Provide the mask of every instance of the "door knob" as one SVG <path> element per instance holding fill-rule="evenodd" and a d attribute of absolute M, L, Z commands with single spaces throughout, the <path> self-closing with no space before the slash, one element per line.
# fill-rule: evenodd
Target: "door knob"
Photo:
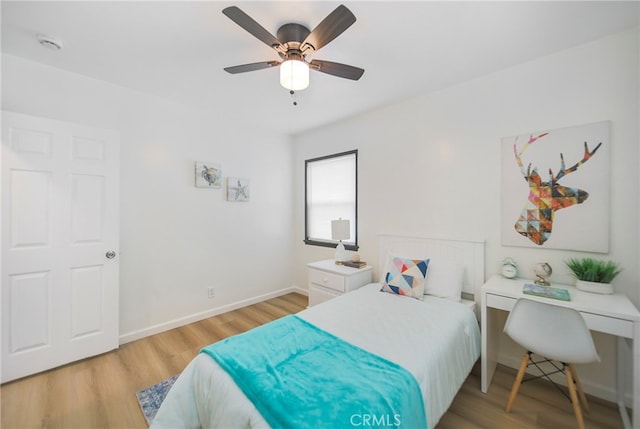
<path fill-rule="evenodd" d="M 116 252 L 111 250 L 111 251 L 106 252 L 105 256 L 109 259 L 113 259 L 116 255 Z"/>

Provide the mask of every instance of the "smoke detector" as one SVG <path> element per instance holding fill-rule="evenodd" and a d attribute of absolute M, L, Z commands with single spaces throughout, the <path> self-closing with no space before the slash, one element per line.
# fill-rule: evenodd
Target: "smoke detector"
<path fill-rule="evenodd" d="M 63 43 L 59 40 L 49 36 L 41 34 L 37 34 L 36 37 L 38 41 L 42 46 L 46 48 L 54 51 L 58 51 L 62 49 Z"/>

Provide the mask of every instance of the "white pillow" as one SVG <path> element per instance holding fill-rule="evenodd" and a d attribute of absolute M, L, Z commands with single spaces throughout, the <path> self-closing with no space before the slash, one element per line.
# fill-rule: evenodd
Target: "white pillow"
<path fill-rule="evenodd" d="M 461 297 L 464 273 L 464 267 L 460 264 L 448 258 L 430 258 L 425 285 L 424 294 L 449 299 L 457 302 L 461 302 Z"/>

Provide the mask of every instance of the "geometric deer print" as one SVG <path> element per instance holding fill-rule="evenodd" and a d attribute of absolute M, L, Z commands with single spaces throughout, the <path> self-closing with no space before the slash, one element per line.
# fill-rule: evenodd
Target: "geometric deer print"
<path fill-rule="evenodd" d="M 543 250 L 552 249 L 601 253 L 609 253 L 610 243 L 611 198 L 616 189 L 611 189 L 611 173 L 616 171 L 611 163 L 612 135 L 611 121 L 606 120 L 564 127 L 530 129 L 525 132 L 503 136 L 500 140 L 500 181 L 497 195 L 478 191 L 478 198 L 492 199 L 500 204 L 499 219 L 500 238 L 502 246 L 512 246 Z M 626 195 L 620 192 L 618 198 L 626 199 Z"/>
<path fill-rule="evenodd" d="M 584 190 L 560 185 L 559 181 L 564 177 L 575 172 L 594 155 L 601 146 L 602 141 L 590 152 L 587 143 L 585 141 L 583 158 L 570 167 L 566 168 L 564 156 L 560 152 L 560 168 L 555 175 L 550 167 L 548 181 L 543 181 L 536 167 L 533 168 L 530 162 L 525 170 L 522 157 L 529 147 L 550 133 L 543 133 L 536 137 L 530 136 L 528 142 L 520 148 L 517 147 L 517 139 L 513 146 L 513 152 L 517 163 L 523 176 L 529 187 L 529 193 L 527 202 L 514 226 L 516 231 L 538 245 L 545 243 L 551 235 L 555 213 L 560 210 L 585 202 L 590 194 Z"/>

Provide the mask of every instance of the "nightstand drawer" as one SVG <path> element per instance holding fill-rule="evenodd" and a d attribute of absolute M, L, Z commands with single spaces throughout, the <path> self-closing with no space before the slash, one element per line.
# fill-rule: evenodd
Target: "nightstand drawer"
<path fill-rule="evenodd" d="M 359 288 L 371 282 L 372 267 L 368 266 L 359 269 L 336 264 L 333 259 L 329 259 L 308 263 L 308 277 L 309 305 L 312 306 L 328 300 Z"/>
<path fill-rule="evenodd" d="M 339 275 L 326 272 L 325 271 L 315 270 L 309 270 L 309 281 L 313 284 L 332 289 L 336 291 L 343 292 L 345 291 L 345 280 L 344 276 Z"/>

